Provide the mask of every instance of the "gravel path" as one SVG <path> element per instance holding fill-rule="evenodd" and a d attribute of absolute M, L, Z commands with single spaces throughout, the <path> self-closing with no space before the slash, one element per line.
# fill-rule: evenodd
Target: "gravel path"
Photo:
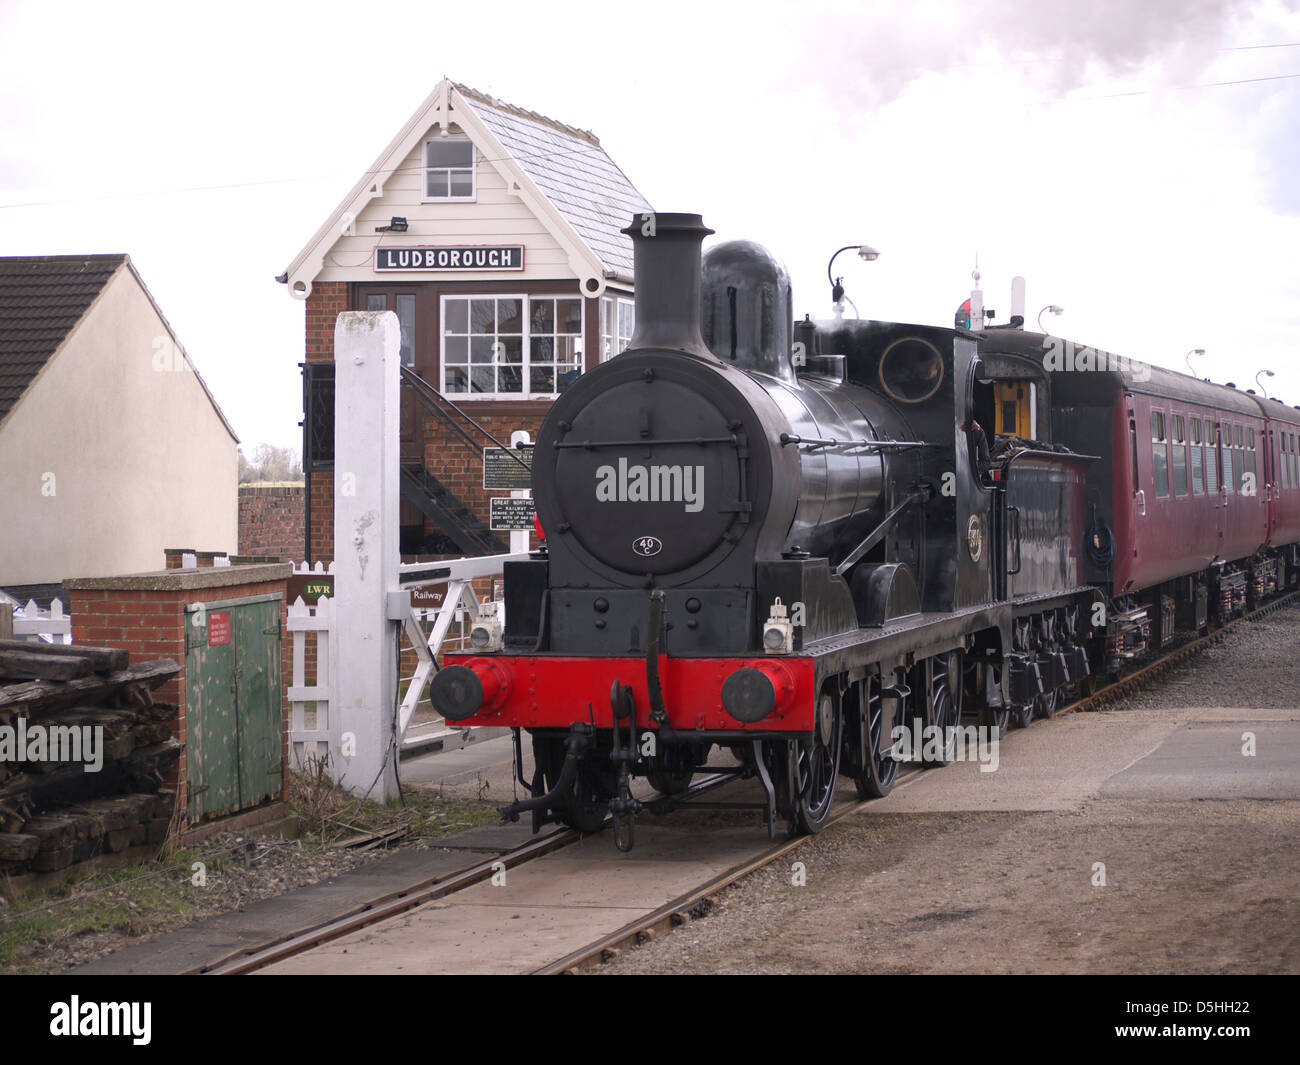
<path fill-rule="evenodd" d="M 966 811 L 862 814 L 830 828 L 783 861 L 748 878 L 719 895 L 706 916 L 595 971 L 603 974 L 879 972 L 1043 973 L 1300 972 L 1300 801 L 1245 799 L 1161 801 L 1093 796 L 1066 810 Z M 1300 608 L 1291 607 L 1239 627 L 1146 690 L 1096 716 L 1036 723 L 1035 730 L 1073 724 L 1074 730 L 1152 722 L 1250 719 L 1240 708 L 1267 710 L 1277 729 L 1300 729 L 1300 703 Z M 1093 861 L 1104 857 L 1110 879 L 1099 887 Z M 796 886 L 792 864 L 804 865 L 807 885 Z M 1014 772 L 1016 744 L 1008 743 L 1004 756 Z"/>

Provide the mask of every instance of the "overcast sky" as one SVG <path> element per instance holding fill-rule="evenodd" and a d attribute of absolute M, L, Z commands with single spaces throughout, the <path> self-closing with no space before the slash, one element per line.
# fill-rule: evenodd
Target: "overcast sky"
<path fill-rule="evenodd" d="M 1065 307 L 1053 330 L 1076 341 L 1181 370 L 1188 349 L 1206 348 L 1198 374 L 1252 388 L 1257 370 L 1274 369 L 1269 392 L 1300 405 L 1300 0 L 966 0 L 960 3 L 558 3 L 227 3 L 211 5 L 0 0 L 0 255 L 128 252 L 243 441 L 300 446 L 303 307 L 274 281 L 443 75 L 594 133 L 656 209 L 700 212 L 722 239 L 751 238 L 769 245 L 791 268 L 797 314 L 829 315 L 826 259 L 841 245 L 867 241 L 883 253 L 871 264 L 845 253 L 835 265 L 863 317 L 950 325 L 978 257 L 987 304 L 1006 320 L 1012 276 L 1026 276 L 1029 326 L 1046 303 Z"/>

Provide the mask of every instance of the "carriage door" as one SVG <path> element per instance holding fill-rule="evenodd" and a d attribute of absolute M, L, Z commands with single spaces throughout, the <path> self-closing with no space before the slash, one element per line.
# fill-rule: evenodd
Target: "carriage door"
<path fill-rule="evenodd" d="M 1264 443 L 1263 449 L 1266 466 L 1265 479 L 1266 485 L 1265 489 L 1267 508 L 1267 542 L 1272 543 L 1278 523 L 1277 509 L 1279 493 L 1281 486 L 1277 446 L 1274 431 L 1270 428 L 1261 433 Z"/>
<path fill-rule="evenodd" d="M 1230 462 L 1226 467 L 1221 438 L 1223 431 L 1222 423 L 1213 423 L 1207 431 L 1207 453 L 1206 460 L 1207 478 L 1217 479 L 1217 489 L 1218 501 L 1216 505 L 1217 530 L 1216 555 L 1222 559 L 1224 540 L 1228 517 L 1228 510 L 1231 500 L 1231 480 L 1232 474 Z M 1207 491 L 1212 487 L 1207 483 Z"/>

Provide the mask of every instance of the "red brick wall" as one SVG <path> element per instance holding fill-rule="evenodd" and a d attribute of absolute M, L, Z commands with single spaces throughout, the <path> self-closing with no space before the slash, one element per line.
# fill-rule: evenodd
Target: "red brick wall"
<path fill-rule="evenodd" d="M 449 429 L 438 419 L 429 416 L 424 423 L 424 459 L 426 468 L 486 524 L 490 513 L 489 499 L 493 496 L 507 496 L 509 491 L 484 490 L 482 453 L 471 451 L 460 436 Z M 480 413 L 468 402 L 464 408 L 476 422 L 504 444 L 509 444 L 511 433 L 521 429 L 527 431 L 535 442 L 545 414 L 536 410 L 500 413 Z M 497 533 L 502 540 L 508 542 L 508 533 Z M 426 529 L 432 530 L 433 524 L 426 521 Z M 535 538 L 530 538 L 530 545 L 536 547 Z"/>
<path fill-rule="evenodd" d="M 348 309 L 348 282 L 315 282 L 305 304 L 305 361 L 332 361 L 334 357 L 334 333 L 337 316 Z M 333 561 L 333 473 L 316 473 L 309 474 L 311 501 L 311 561 Z M 303 521 L 299 522 L 298 545 L 289 556 L 297 559 L 301 554 Z"/>
<path fill-rule="evenodd" d="M 348 282 L 315 282 L 306 303 L 305 326 L 306 345 L 305 354 L 306 361 L 332 361 L 334 357 L 334 333 L 337 316 L 348 309 Z"/>
<path fill-rule="evenodd" d="M 300 560 L 304 547 L 304 485 L 271 486 L 256 484 L 245 484 L 239 486 L 239 554 L 270 555 Z"/>
<path fill-rule="evenodd" d="M 281 670 L 282 742 L 287 766 L 289 717 L 284 691 L 289 679 L 291 639 L 287 636 L 285 622 L 285 580 L 178 590 L 68 589 L 74 643 L 120 648 L 130 651 L 132 664 L 159 658 L 169 658 L 181 665 L 181 672 L 152 692 L 155 701 L 173 703 L 179 707 L 172 733 L 184 747 L 187 737 L 185 701 L 185 669 L 187 661 L 185 646 L 186 604 L 208 602 L 279 592 L 281 596 Z M 173 787 L 187 780 L 187 762 L 185 749 L 166 784 Z M 279 798 L 287 800 L 287 773 Z"/>

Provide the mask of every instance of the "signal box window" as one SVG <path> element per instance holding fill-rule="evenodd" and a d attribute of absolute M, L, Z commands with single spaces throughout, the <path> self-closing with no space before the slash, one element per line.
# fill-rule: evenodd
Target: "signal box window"
<path fill-rule="evenodd" d="M 442 307 L 444 392 L 470 394 L 480 398 L 526 398 L 556 395 L 582 372 L 582 304 L 580 299 L 508 297 L 443 297 Z"/>
<path fill-rule="evenodd" d="M 467 136 L 449 136 L 432 138 L 425 142 L 424 201 L 474 201 L 475 195 L 474 146 Z"/>
<path fill-rule="evenodd" d="M 1167 498 L 1169 494 L 1168 454 L 1164 413 L 1156 411 L 1152 411 L 1152 433 L 1153 479 L 1155 495 L 1159 498 Z"/>
<path fill-rule="evenodd" d="M 1191 484 L 1193 495 L 1201 495 L 1205 493 L 1204 474 L 1204 460 L 1202 438 L 1202 425 L 1200 419 L 1190 419 L 1190 456 Z"/>

